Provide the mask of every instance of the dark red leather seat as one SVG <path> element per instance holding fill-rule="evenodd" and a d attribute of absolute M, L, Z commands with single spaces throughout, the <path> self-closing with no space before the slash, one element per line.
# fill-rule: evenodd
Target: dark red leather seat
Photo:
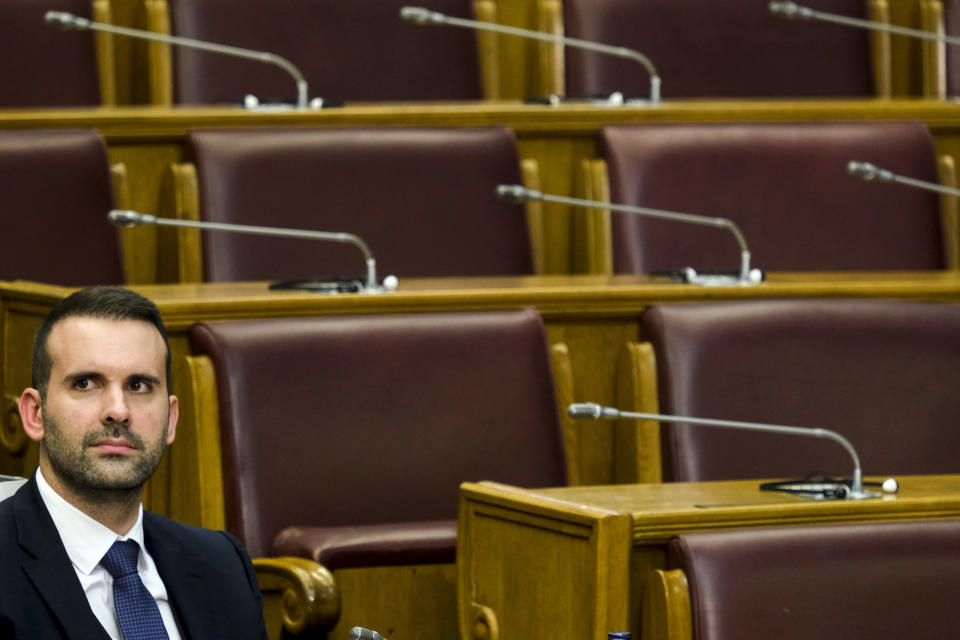
<path fill-rule="evenodd" d="M 766 0 L 642 0 L 563 0 L 565 35 L 634 49 L 650 57 L 663 81 L 662 92 L 665 99 L 696 97 L 729 98 L 766 97 L 774 98 L 874 96 L 876 91 L 868 31 L 807 21 L 785 19 L 769 14 Z M 565 60 L 566 96 L 581 97 L 620 91 L 630 97 L 649 97 L 649 77 L 643 66 L 631 60 L 568 48 Z M 816 0 L 800 3 L 816 9 L 861 18 L 867 17 L 863 0 Z"/>
<path fill-rule="evenodd" d="M 955 636 L 960 626 L 960 613 L 955 596 L 960 586 L 960 520 L 738 530 L 678 536 L 669 543 L 667 566 L 684 570 L 689 586 L 693 640 L 826 640 L 851 638 L 937 640 Z"/>
<path fill-rule="evenodd" d="M 310 97 L 355 101 L 480 99 L 482 92 L 475 34 L 469 30 L 450 28 L 431 29 L 400 21 L 399 10 L 408 3 L 404 0 L 362 0 L 330 1 L 274 0 L 267 5 L 257 0 L 169 0 L 172 34 L 278 54 L 298 67 L 310 85 Z M 180 47 L 173 50 L 174 102 L 183 104 L 206 103 L 240 103 L 246 94 L 255 94 L 261 101 L 281 99 L 291 102 L 296 96 L 294 80 L 283 69 L 267 64 Z M 469 0 L 438 0 L 430 4 L 430 9 L 465 18 L 473 16 Z"/>
<path fill-rule="evenodd" d="M 554 486 L 566 480 L 557 409 L 542 322 L 534 310 L 510 312 L 276 319 L 195 325 L 189 334 L 193 351 L 211 357 L 216 372 L 222 443 L 227 529 L 241 537 L 253 556 L 290 555 L 312 558 L 332 568 L 454 562 L 459 483 L 466 481 L 495 480 L 521 486 Z"/>
<path fill-rule="evenodd" d="M 533 268 L 525 207 L 499 201 L 495 196 L 496 184 L 522 182 L 515 138 L 507 128 L 480 129 L 310 128 L 193 131 L 189 136 L 189 147 L 197 167 L 202 220 L 356 233 L 370 245 L 381 275 L 414 276 L 457 276 L 531 274 Z M 325 242 L 268 238 L 224 233 L 206 233 L 204 239 L 205 278 L 210 281 L 292 279 L 334 274 L 355 276 L 366 272 L 363 257 L 356 247 Z"/>
<path fill-rule="evenodd" d="M 955 454 L 960 448 L 960 403 L 953 387 L 960 374 L 960 307 L 943 304 L 856 300 L 786 300 L 652 306 L 641 317 L 641 337 L 654 346 L 661 413 L 833 429 L 847 437 L 858 452 L 865 475 L 960 473 L 960 460 Z M 661 431 L 663 479 L 679 481 L 796 477 L 814 473 L 847 476 L 854 470 L 850 456 L 839 444 L 828 440 L 684 425 L 664 426 Z"/>
<path fill-rule="evenodd" d="M 0 208 L 3 249 L 0 253 L 0 280 L 22 279 L 71 286 L 123 283 L 124 277 L 117 231 L 106 219 L 113 206 L 111 175 L 105 142 L 97 132 L 90 130 L 57 129 L 53 130 L 14 130 L 0 132 Z"/>
<path fill-rule="evenodd" d="M 64 11 L 87 19 L 91 19 L 91 0 L 4 0 L 0 5 L 0 76 L 3 80 L 3 89 L 0 93 L 0 107 L 16 107 L 20 108 L 100 105 L 101 101 L 97 55 L 94 36 L 90 31 L 61 31 L 44 24 L 44 16 L 47 11 Z"/>
<path fill-rule="evenodd" d="M 752 253 L 753 266 L 772 271 L 916 270 L 945 268 L 946 262 L 938 196 L 928 192 L 889 183 L 866 183 L 847 174 L 848 160 L 865 161 L 920 180 L 939 182 L 931 133 L 923 123 L 857 123 L 775 124 L 706 124 L 608 127 L 602 131 L 613 202 L 731 219 L 739 225 Z M 738 268 L 740 248 L 728 230 L 612 213 L 614 272 L 637 273 L 691 266 L 698 270 Z"/>

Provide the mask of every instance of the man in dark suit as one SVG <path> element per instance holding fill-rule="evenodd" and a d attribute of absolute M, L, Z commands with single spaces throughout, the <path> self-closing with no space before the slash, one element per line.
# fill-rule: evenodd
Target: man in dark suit
<path fill-rule="evenodd" d="M 12 497 L 0 503 L 0 639 L 13 638 L 116 638 L 266 639 L 262 600 L 249 557 L 238 541 L 227 533 L 186 526 L 142 510 L 142 489 L 174 439 L 178 412 L 177 397 L 169 395 L 170 355 L 166 332 L 155 305 L 139 295 L 121 288 L 96 287 L 79 291 L 58 304 L 42 322 L 34 342 L 32 388 L 24 390 L 18 407 L 26 434 L 39 443 L 39 471 Z"/>

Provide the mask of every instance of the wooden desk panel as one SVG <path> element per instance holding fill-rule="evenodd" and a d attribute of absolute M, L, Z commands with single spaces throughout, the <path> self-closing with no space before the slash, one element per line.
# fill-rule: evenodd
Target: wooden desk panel
<path fill-rule="evenodd" d="M 461 637 L 465 640 L 482 639 L 482 630 L 499 629 L 499 635 L 487 635 L 487 640 L 540 637 L 567 640 L 604 637 L 608 631 L 630 630 L 639 639 L 642 578 L 652 569 L 665 567 L 665 544 L 674 534 L 741 527 L 828 524 L 952 518 L 960 517 L 960 476 L 903 476 L 899 494 L 871 500 L 817 502 L 786 494 L 760 492 L 759 480 L 743 481 L 578 487 L 529 490 L 493 483 L 462 484 L 458 544 L 458 590 Z"/>
<path fill-rule="evenodd" d="M 404 280 L 396 293 L 380 295 L 329 295 L 268 290 L 266 283 L 218 283 L 187 285 L 145 285 L 132 287 L 157 303 L 169 330 L 174 368 L 189 352 L 186 333 L 195 322 L 303 315 L 502 310 L 534 306 L 544 317 L 550 342 L 566 342 L 573 366 L 575 398 L 614 404 L 617 354 L 625 342 L 638 340 L 638 317 L 650 303 L 768 298 L 845 297 L 885 298 L 951 302 L 960 302 L 960 272 L 928 272 L 924 273 L 822 274 L 770 274 L 767 282 L 754 287 L 694 287 L 638 276 L 559 276 Z M 7 417 L 0 431 L 0 473 L 27 474 L 36 466 L 36 448 L 27 441 L 17 418 L 16 399 L 29 384 L 32 337 L 42 315 L 73 289 L 28 282 L 0 283 L 0 332 L 0 373 Z M 161 513 L 171 513 L 171 501 L 181 504 L 175 510 L 180 519 L 195 523 L 198 495 L 189 478 L 169 478 L 170 461 L 190 449 L 195 427 L 183 419 L 178 430 L 178 446 L 172 447 L 152 486 L 150 508 Z M 577 454 L 582 481 L 586 484 L 613 483 L 613 423 L 599 421 L 578 426 Z M 175 376 L 171 386 L 174 394 L 185 396 L 182 381 Z"/>

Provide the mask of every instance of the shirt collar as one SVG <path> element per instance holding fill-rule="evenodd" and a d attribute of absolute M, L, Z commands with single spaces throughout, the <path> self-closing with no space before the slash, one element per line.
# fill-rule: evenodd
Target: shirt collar
<path fill-rule="evenodd" d="M 143 509 L 140 505 L 136 522 L 125 536 L 121 536 L 84 513 L 68 502 L 49 485 L 38 467 L 36 475 L 37 483 L 41 498 L 49 512 L 71 561 L 79 571 L 88 575 L 98 566 L 101 560 L 116 540 L 134 540 L 144 549 L 143 518 Z"/>

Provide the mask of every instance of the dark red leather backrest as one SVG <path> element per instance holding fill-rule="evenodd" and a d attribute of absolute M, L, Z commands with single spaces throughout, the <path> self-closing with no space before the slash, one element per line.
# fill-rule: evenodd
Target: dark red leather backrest
<path fill-rule="evenodd" d="M 563 0 L 565 35 L 636 50 L 648 56 L 662 79 L 662 94 L 665 99 L 695 97 L 729 98 L 764 97 L 768 98 L 866 96 L 875 95 L 869 31 L 808 21 L 787 19 L 769 14 L 767 0 Z M 565 60 L 566 96 L 579 97 L 622 91 L 628 97 L 648 97 L 650 85 L 647 70 L 634 60 L 567 48 Z M 865 19 L 865 0 L 813 0 L 799 4 L 824 11 Z"/>
<path fill-rule="evenodd" d="M 956 594 L 960 588 L 960 520 L 834 526 L 736 530 L 678 536 L 669 543 L 667 567 L 683 569 L 690 585 L 693 640 L 796 640 L 858 638 L 936 640 L 955 636 L 960 626 L 960 608 L 956 604 Z"/>
<path fill-rule="evenodd" d="M 195 325 L 189 334 L 193 351 L 211 356 L 217 375 L 228 529 L 242 538 L 253 556 L 266 554 L 279 530 L 293 525 L 336 527 L 456 519 L 459 483 L 466 481 L 495 480 L 526 487 L 559 485 L 565 483 L 564 457 L 543 325 L 535 310 L 508 312 L 278 319 Z"/>
<path fill-rule="evenodd" d="M 408 4 L 405 0 L 273 0 L 267 4 L 259 0 L 170 0 L 171 30 L 176 35 L 273 53 L 286 58 L 300 70 L 309 84 L 311 97 L 352 101 L 481 99 L 482 95 L 476 40 L 471 30 L 413 25 L 399 19 L 400 8 Z M 261 101 L 280 98 L 291 102 L 296 96 L 295 82 L 287 72 L 273 65 L 181 47 L 173 50 L 175 101 L 179 103 L 240 103 L 247 94 L 255 94 Z M 472 18 L 470 0 L 436 0 L 428 8 L 458 17 Z"/>
<path fill-rule="evenodd" d="M 960 403 L 953 385 L 960 375 L 960 307 L 928 303 L 852 300 L 795 300 L 652 306 L 642 316 L 641 336 L 653 344 L 656 355 L 661 413 L 675 415 L 827 428 L 847 436 L 858 453 L 865 475 L 960 473 L 960 428 Z M 794 477 L 816 472 L 848 476 L 854 468 L 850 456 L 839 444 L 829 440 L 675 424 L 662 430 L 664 478 L 683 481 Z"/>
<path fill-rule="evenodd" d="M 610 127 L 602 131 L 610 174 L 612 202 L 732 219 L 740 226 L 753 258 L 753 264 L 763 270 L 794 271 L 893 270 L 941 269 L 946 265 L 937 194 L 891 183 L 867 183 L 846 173 L 849 160 L 864 161 L 919 180 L 938 182 L 936 158 L 929 129 L 919 122 L 801 124 L 722 124 Z M 700 270 L 717 268 L 736 269 L 741 249 L 728 229 L 699 226 L 616 213 L 612 217 L 615 271 L 631 273 L 690 267 Z"/>
<path fill-rule="evenodd" d="M 44 22 L 45 13 L 52 10 L 68 12 L 84 18 L 91 18 L 91 0 L 3 0 L 0 4 L 0 76 L 3 80 L 3 88 L 0 92 L 0 107 L 22 107 L 87 106 L 101 104 L 98 66 L 94 38 L 92 32 L 76 31 L 63 31 L 47 26 Z"/>
<path fill-rule="evenodd" d="M 202 219 L 211 221 L 357 233 L 370 247 L 382 275 L 413 276 L 457 276 L 527 274 L 533 272 L 524 206 L 500 202 L 494 194 L 498 183 L 520 183 L 520 163 L 513 134 L 506 128 L 476 129 L 400 129 L 396 128 L 300 129 L 192 132 L 188 139 L 198 170 Z M 223 233 L 207 233 L 204 237 L 206 278 L 210 281 L 292 279 L 323 275 L 359 275 L 366 270 L 362 255 L 354 246 L 315 241 L 278 239 Z"/>
<path fill-rule="evenodd" d="M 53 130 L 14 130 L 0 132 L 0 233 L 3 239 L 3 248 L 0 252 L 0 280 L 22 279 L 71 286 L 102 284 L 121 284 L 124 280 L 117 231 L 106 219 L 113 205 L 110 170 L 105 142 L 97 132 L 90 130 L 57 129 Z"/>
<path fill-rule="evenodd" d="M 946 64 L 947 96 L 954 97 L 960 94 L 960 51 L 957 46 L 948 45 L 945 49 L 946 55 Z M 960 36 L 960 0 L 942 0 L 945 34 L 955 37 Z"/>

